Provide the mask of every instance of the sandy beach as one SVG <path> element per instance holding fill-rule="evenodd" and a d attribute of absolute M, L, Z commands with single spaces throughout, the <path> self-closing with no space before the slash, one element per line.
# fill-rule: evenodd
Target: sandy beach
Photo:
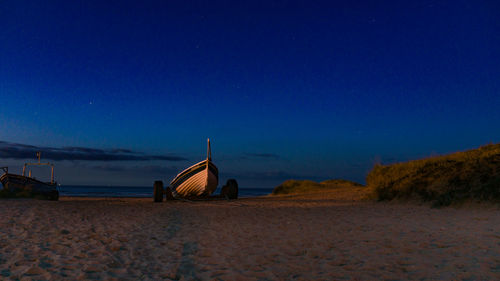
<path fill-rule="evenodd" d="M 0 279 L 25 280 L 84 280 L 344 280 L 500 280 L 500 212 L 497 206 L 483 205 L 436 209 L 414 203 L 381 203 L 323 193 L 308 195 L 253 198 L 225 201 L 169 202 L 153 203 L 151 199 L 128 198 L 124 199 L 63 198 L 58 202 L 23 199 L 15 200 L 0 200 Z"/>

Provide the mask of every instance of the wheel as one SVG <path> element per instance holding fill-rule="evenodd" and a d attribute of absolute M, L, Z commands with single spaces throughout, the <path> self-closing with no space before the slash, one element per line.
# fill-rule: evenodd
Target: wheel
<path fill-rule="evenodd" d="M 154 202 L 162 202 L 163 200 L 163 182 L 161 181 L 155 181 L 154 184 L 154 192 L 153 194 Z"/>
<path fill-rule="evenodd" d="M 58 201 L 59 197 L 59 192 L 57 190 L 53 190 L 55 191 L 51 192 L 50 197 L 49 195 L 49 200 Z"/>
<path fill-rule="evenodd" d="M 172 193 L 172 191 L 168 185 L 165 190 L 166 196 L 166 200 L 173 200 L 175 199 Z"/>
<path fill-rule="evenodd" d="M 237 199 L 238 197 L 238 185 L 236 180 L 234 179 L 229 179 L 226 184 L 226 185 L 223 186 L 221 190 L 221 197 L 223 197 L 229 199 Z"/>

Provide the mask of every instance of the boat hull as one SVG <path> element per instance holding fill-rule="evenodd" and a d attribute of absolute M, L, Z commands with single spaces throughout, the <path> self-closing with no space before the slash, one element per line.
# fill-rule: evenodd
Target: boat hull
<path fill-rule="evenodd" d="M 209 196 L 216 190 L 218 183 L 218 170 L 211 160 L 206 159 L 186 169 L 174 178 L 170 184 L 173 190 L 173 195 L 176 197 L 188 197 Z"/>
<path fill-rule="evenodd" d="M 21 194 L 34 197 L 39 196 L 45 197 L 50 200 L 58 200 L 59 194 L 56 183 L 48 183 L 42 182 L 32 178 L 15 174 L 5 173 L 0 177 L 0 181 L 2 184 L 5 190 L 14 195 Z"/>

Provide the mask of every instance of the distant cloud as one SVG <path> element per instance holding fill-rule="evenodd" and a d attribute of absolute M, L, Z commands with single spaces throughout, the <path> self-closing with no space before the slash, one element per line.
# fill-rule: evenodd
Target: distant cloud
<path fill-rule="evenodd" d="M 55 147 L 46 147 L 29 145 L 0 141 L 0 158 L 21 159 L 35 158 L 36 152 L 41 151 L 43 159 L 58 160 L 69 160 L 92 161 L 143 161 L 154 160 L 177 161 L 184 161 L 189 159 L 180 156 L 170 155 L 146 155 L 140 152 L 120 148 L 107 150 L 101 149 L 82 147 L 63 147 L 59 148 Z"/>
<path fill-rule="evenodd" d="M 133 166 L 111 165 L 106 164 L 102 165 L 98 165 L 88 166 L 86 167 L 95 170 L 100 170 L 110 172 L 132 172 L 149 175 L 154 174 L 159 174 L 170 175 L 179 173 L 182 170 L 174 166 L 166 167 L 168 166 L 155 165 L 137 166 Z"/>
<path fill-rule="evenodd" d="M 282 158 L 278 155 L 270 153 L 246 153 L 244 156 L 244 158 L 255 158 L 272 159 L 280 159 Z"/>

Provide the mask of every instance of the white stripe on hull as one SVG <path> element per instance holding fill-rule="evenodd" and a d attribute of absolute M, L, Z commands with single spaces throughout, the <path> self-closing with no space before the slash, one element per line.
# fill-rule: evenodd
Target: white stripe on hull
<path fill-rule="evenodd" d="M 217 186 L 218 182 L 217 177 L 208 169 L 204 169 L 187 179 L 180 185 L 175 189 L 175 195 L 184 196 L 193 196 L 208 195 L 212 194 L 215 190 Z"/>

